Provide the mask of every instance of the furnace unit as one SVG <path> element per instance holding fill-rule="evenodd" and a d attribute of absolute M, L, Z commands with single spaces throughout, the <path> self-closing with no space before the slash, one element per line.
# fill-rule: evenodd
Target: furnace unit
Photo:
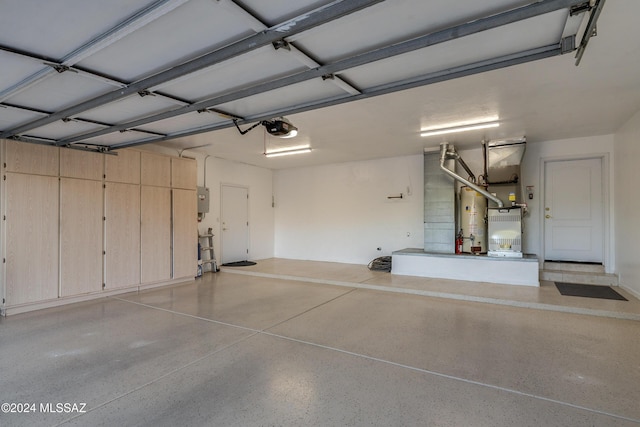
<path fill-rule="evenodd" d="M 519 207 L 488 208 L 488 232 L 489 236 L 488 249 L 488 255 L 495 257 L 507 257 L 522 258 L 522 209 Z"/>

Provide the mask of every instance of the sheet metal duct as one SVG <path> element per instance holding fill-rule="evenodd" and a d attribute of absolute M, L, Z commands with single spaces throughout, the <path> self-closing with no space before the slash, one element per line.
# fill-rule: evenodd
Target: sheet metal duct
<path fill-rule="evenodd" d="M 445 165 L 445 161 L 448 159 L 460 160 L 460 157 L 455 148 L 455 147 L 446 142 L 440 143 L 440 169 L 453 178 L 473 189 L 484 196 L 488 199 L 496 203 L 498 207 L 503 207 L 504 205 L 501 199 L 490 193 L 485 189 L 473 183 L 450 170 Z"/>
<path fill-rule="evenodd" d="M 487 182 L 489 185 L 502 184 L 518 184 L 520 177 L 520 168 L 526 146 L 526 138 L 483 142 L 486 148 Z"/>

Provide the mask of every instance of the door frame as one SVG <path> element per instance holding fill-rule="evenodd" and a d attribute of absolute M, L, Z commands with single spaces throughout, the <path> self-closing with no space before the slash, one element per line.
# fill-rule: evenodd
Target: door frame
<path fill-rule="evenodd" d="M 250 227 L 251 221 L 249 221 L 250 215 L 250 207 L 249 203 L 250 197 L 250 190 L 249 186 L 231 183 L 221 182 L 220 185 L 220 242 L 220 264 L 221 266 L 224 255 L 223 233 L 222 226 L 224 219 L 223 215 L 224 211 L 224 194 L 223 187 L 232 187 L 245 189 L 247 193 L 247 218 L 249 222 L 249 226 L 247 228 L 247 260 L 250 259 L 250 253 L 251 229 Z"/>
<path fill-rule="evenodd" d="M 538 220 L 540 224 L 539 236 L 540 260 L 544 263 L 545 255 L 545 232 L 546 222 L 544 221 L 545 189 L 546 169 L 547 163 L 559 161 L 573 161 L 595 159 L 600 159 L 602 168 L 602 178 L 603 228 L 603 264 L 606 273 L 613 273 L 613 263 L 611 250 L 612 246 L 611 219 L 612 214 L 611 199 L 612 193 L 610 172 L 611 174 L 609 153 L 592 153 L 583 155 L 574 155 L 542 157 L 540 160 L 540 177 L 539 175 L 540 186 L 538 208 Z"/>

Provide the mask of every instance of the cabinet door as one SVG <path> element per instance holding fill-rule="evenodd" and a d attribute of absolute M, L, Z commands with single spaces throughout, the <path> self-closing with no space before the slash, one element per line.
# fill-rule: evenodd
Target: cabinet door
<path fill-rule="evenodd" d="M 192 189 L 196 189 L 197 183 L 197 170 L 196 161 L 192 159 L 180 158 L 171 158 L 171 168 L 172 180 L 171 184 L 173 188 Z"/>
<path fill-rule="evenodd" d="M 146 152 L 141 152 L 141 183 L 144 185 L 171 187 L 171 158 L 167 156 L 159 155 Z"/>
<path fill-rule="evenodd" d="M 41 175 L 58 176 L 59 168 L 59 153 L 60 149 L 56 147 L 12 141 L 6 141 L 6 170 L 9 172 L 16 172 Z"/>
<path fill-rule="evenodd" d="M 105 266 L 106 288 L 110 289 L 135 285 L 140 283 L 140 185 L 116 183 L 105 183 Z"/>
<path fill-rule="evenodd" d="M 75 295 L 101 291 L 103 279 L 102 269 L 103 233 L 102 229 L 103 201 L 102 183 L 98 181 L 62 178 L 60 182 L 60 276 L 61 280 L 60 289 L 61 296 Z"/>
<path fill-rule="evenodd" d="M 90 152 L 64 148 L 60 152 L 60 176 L 73 178 L 77 178 L 93 180 L 102 180 L 104 171 L 104 155 L 99 153 Z"/>
<path fill-rule="evenodd" d="M 32 302 L 58 298 L 58 208 L 59 204 L 58 189 L 58 177 L 6 173 L 6 305 L 10 306 Z"/>
<path fill-rule="evenodd" d="M 122 150 L 118 150 L 116 155 L 105 155 L 105 177 L 106 181 L 136 184 L 140 184 L 141 157 L 139 151 L 126 149 Z"/>
<path fill-rule="evenodd" d="M 190 190 L 174 189 L 172 198 L 173 206 L 173 278 L 195 277 L 197 270 L 197 246 L 198 242 L 197 231 L 197 196 L 195 190 Z"/>
<path fill-rule="evenodd" d="M 141 283 L 148 283 L 171 280 L 171 192 L 170 188 L 142 186 L 141 191 Z"/>

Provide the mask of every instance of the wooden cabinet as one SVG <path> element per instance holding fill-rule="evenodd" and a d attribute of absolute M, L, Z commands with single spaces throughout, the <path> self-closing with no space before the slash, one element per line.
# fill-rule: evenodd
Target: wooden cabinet
<path fill-rule="evenodd" d="M 171 185 L 173 188 L 192 189 L 196 189 L 197 185 L 197 167 L 195 159 L 181 158 L 171 158 Z"/>
<path fill-rule="evenodd" d="M 104 171 L 104 155 L 99 153 L 90 152 L 73 149 L 60 149 L 60 177 L 78 178 L 92 180 L 102 180 Z"/>
<path fill-rule="evenodd" d="M 197 195 L 195 190 L 172 189 L 173 211 L 173 278 L 194 277 L 197 271 L 197 245 L 198 241 L 197 228 Z"/>
<path fill-rule="evenodd" d="M 103 190 L 101 181 L 61 178 L 60 185 L 60 296 L 68 296 L 101 291 L 103 282 L 103 232 L 102 228 L 103 218 Z"/>
<path fill-rule="evenodd" d="M 15 172 L 40 175 L 58 176 L 59 172 L 59 148 L 49 146 L 33 144 L 29 144 L 13 141 L 6 141 L 6 156 L 5 160 L 7 172 Z"/>
<path fill-rule="evenodd" d="M 141 184 L 146 185 L 167 187 L 171 187 L 171 157 L 145 152 L 141 152 Z"/>
<path fill-rule="evenodd" d="M 22 174 L 7 173 L 5 189 L 6 214 L 6 268 L 6 306 L 19 305 L 25 303 L 49 300 L 58 297 L 58 256 L 59 252 L 58 235 L 58 177 Z"/>
<path fill-rule="evenodd" d="M 135 285 L 140 283 L 140 185 L 117 183 L 105 183 L 105 270 L 106 288 L 110 289 Z"/>
<path fill-rule="evenodd" d="M 197 268 L 197 173 L 195 160 L 133 150 L 118 151 L 118 156 L 12 141 L 0 141 L 3 148 L 4 176 L 2 206 L 5 225 L 0 228 L 5 260 L 5 308 L 22 310 L 34 303 L 54 304 L 60 300 L 73 301 L 75 296 L 91 294 L 100 295 L 102 290 L 133 288 L 138 285 L 167 282 L 173 279 L 194 278 Z"/>
<path fill-rule="evenodd" d="M 118 150 L 116 155 L 105 155 L 105 180 L 109 182 L 116 182 L 136 184 L 140 184 L 141 164 L 141 154 L 139 151 L 128 149 Z"/>
<path fill-rule="evenodd" d="M 150 283 L 171 280 L 171 189 L 161 187 L 141 186 L 141 283 Z"/>

